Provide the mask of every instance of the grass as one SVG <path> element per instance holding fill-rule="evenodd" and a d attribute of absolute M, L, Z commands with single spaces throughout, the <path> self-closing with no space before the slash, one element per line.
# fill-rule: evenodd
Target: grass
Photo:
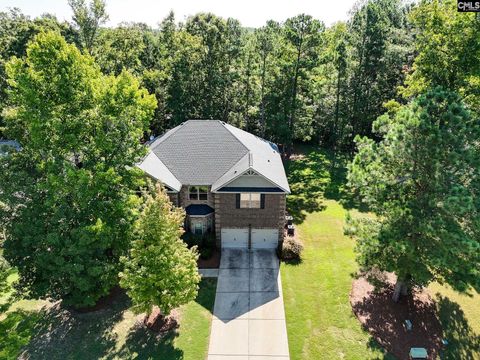
<path fill-rule="evenodd" d="M 119 296 L 108 308 L 91 313 L 81 314 L 73 313 L 62 308 L 57 304 L 50 304 L 43 302 L 24 302 L 14 303 L 0 319 L 0 333 L 4 335 L 0 339 L 0 359 L 12 359 L 21 354 L 24 358 L 37 359 L 170 359 L 195 360 L 202 359 L 207 355 L 211 320 L 215 295 L 216 279 L 204 279 L 201 283 L 197 299 L 179 309 L 179 327 L 162 337 L 139 325 L 139 317 L 134 315 L 129 309 L 130 304 L 128 298 L 124 295 Z"/>
<path fill-rule="evenodd" d="M 351 289 L 352 276 L 358 269 L 355 260 L 353 240 L 343 235 L 344 220 L 348 209 L 353 216 L 365 216 L 358 209 L 365 211 L 345 189 L 345 158 L 336 156 L 331 153 L 303 145 L 296 152 L 302 156 L 296 156 L 286 166 L 292 193 L 288 200 L 289 211 L 295 216 L 298 231 L 305 247 L 301 264 L 282 264 L 281 269 L 290 353 L 291 359 L 389 359 L 393 357 L 383 351 L 362 327 L 352 312 L 348 297 Z M 458 294 L 435 283 L 430 290 L 437 303 L 445 335 L 451 341 L 442 357 L 446 359 L 470 359 L 477 357 L 480 321 L 480 295 L 476 294 L 472 297 Z"/>

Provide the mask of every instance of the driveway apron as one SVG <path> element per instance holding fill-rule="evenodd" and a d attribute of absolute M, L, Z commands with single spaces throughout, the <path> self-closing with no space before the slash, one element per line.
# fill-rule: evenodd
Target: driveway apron
<path fill-rule="evenodd" d="M 208 354 L 208 360 L 288 360 L 289 356 L 285 317 L 278 258 L 273 250 L 262 249 L 250 251 L 242 249 L 223 249 L 222 254 L 217 286 Z"/>

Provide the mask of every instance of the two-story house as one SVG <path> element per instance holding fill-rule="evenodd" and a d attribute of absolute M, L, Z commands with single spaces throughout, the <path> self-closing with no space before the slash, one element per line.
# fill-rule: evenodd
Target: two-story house
<path fill-rule="evenodd" d="M 276 145 L 259 137 L 218 120 L 190 120 L 170 130 L 150 143 L 148 154 L 138 166 L 153 178 L 163 183 L 173 203 L 186 209 L 186 230 L 199 234 L 210 231 L 215 232 L 218 246 L 224 248 L 276 248 L 282 240 L 286 205 L 286 196 L 290 191 L 280 154 Z"/>

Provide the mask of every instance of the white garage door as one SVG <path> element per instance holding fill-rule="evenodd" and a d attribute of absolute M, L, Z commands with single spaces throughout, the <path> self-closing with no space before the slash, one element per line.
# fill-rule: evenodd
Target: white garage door
<path fill-rule="evenodd" d="M 277 248 L 278 244 L 278 229 L 252 229 L 252 249 L 260 249 L 265 248 L 270 249 Z"/>
<path fill-rule="evenodd" d="M 228 228 L 223 228 L 221 231 L 221 242 L 222 248 L 248 248 L 248 229 Z"/>

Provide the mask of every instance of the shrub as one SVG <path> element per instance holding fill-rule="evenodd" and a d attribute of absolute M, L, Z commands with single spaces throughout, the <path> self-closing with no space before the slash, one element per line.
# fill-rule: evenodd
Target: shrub
<path fill-rule="evenodd" d="M 201 248 L 202 247 L 203 239 L 201 235 L 197 235 L 193 233 L 189 232 L 185 232 L 182 236 L 182 240 L 186 243 L 188 248 L 193 248 L 191 247 L 196 246 L 199 248 Z"/>
<path fill-rule="evenodd" d="M 293 237 L 286 237 L 284 241 L 283 242 L 281 250 L 281 258 L 286 261 L 299 260 L 301 259 L 301 253 L 303 250 L 303 246 L 301 242 L 297 239 Z"/>
<path fill-rule="evenodd" d="M 216 246 L 216 241 L 215 234 L 212 232 L 207 232 L 209 233 L 205 233 L 203 237 L 203 241 L 202 246 L 208 248 L 214 249 Z"/>
<path fill-rule="evenodd" d="M 211 247 L 204 247 L 200 249 L 200 258 L 204 260 L 206 260 L 210 258 L 213 254 L 213 248 Z"/>

